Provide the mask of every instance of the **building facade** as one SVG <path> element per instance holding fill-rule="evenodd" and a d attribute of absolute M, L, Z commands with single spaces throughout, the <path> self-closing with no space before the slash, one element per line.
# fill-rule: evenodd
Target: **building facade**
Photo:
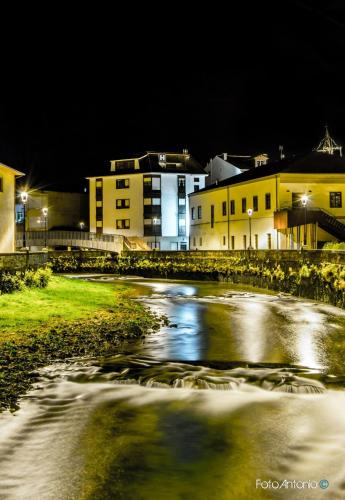
<path fill-rule="evenodd" d="M 16 178 L 24 175 L 23 173 L 5 165 L 0 163 L 0 253 L 14 252 L 15 248 L 15 205 L 16 187 L 15 189 Z"/>
<path fill-rule="evenodd" d="M 205 171 L 209 174 L 205 181 L 207 186 L 226 179 L 262 165 L 266 165 L 269 160 L 269 156 L 265 153 L 263 153 L 251 156 L 247 155 L 236 155 L 225 153 L 223 153 L 212 158 L 206 166 Z"/>
<path fill-rule="evenodd" d="M 345 160 L 339 155 L 318 151 L 314 151 L 308 155 L 281 160 L 273 164 L 263 165 L 210 186 L 199 192 L 190 194 L 191 225 L 190 238 L 190 249 L 210 250 L 245 249 L 281 249 L 320 248 L 326 241 L 345 241 L 345 207 L 343 198 L 345 194 Z"/>
<path fill-rule="evenodd" d="M 204 188 L 206 173 L 195 159 L 187 152 L 179 153 L 151 152 L 132 158 L 111 161 L 110 170 L 106 175 L 101 175 L 89 178 L 90 231 L 100 234 L 116 234 L 124 236 L 127 246 L 138 249 L 185 250 L 189 249 L 189 215 L 188 194 Z"/>
<path fill-rule="evenodd" d="M 26 231 L 37 231 L 59 229 L 75 230 L 80 229 L 80 223 L 86 229 L 88 225 L 88 195 L 83 193 L 36 189 L 26 189 L 23 185 L 23 190 L 28 191 L 28 199 L 26 203 Z M 24 216 L 23 204 L 17 198 L 16 211 L 16 220 L 18 232 L 23 230 Z M 45 218 L 43 208 L 49 209 Z"/>

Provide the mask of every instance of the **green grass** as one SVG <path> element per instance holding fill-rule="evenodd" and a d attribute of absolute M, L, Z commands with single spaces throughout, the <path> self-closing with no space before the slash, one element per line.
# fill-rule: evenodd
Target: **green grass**
<path fill-rule="evenodd" d="M 28 390 L 36 379 L 35 370 L 42 366 L 48 365 L 57 360 L 67 360 L 74 357 L 89 356 L 102 356 L 116 353 L 120 343 L 135 341 L 157 330 L 164 318 L 159 318 L 141 304 L 130 299 L 128 288 L 112 284 L 88 282 L 53 275 L 46 289 L 26 289 L 22 291 L 0 296 L 0 411 L 5 408 L 16 409 L 18 398 Z"/>
<path fill-rule="evenodd" d="M 60 319 L 71 320 L 94 317 L 97 311 L 112 309 L 117 306 L 124 289 L 120 286 L 98 283 L 66 278 L 61 276 L 53 276 L 47 288 L 39 289 L 30 289 L 20 292 L 0 296 L 0 341 L 8 337 L 8 334 L 15 334 L 19 330 L 34 333 L 35 328 L 45 323 Z"/>

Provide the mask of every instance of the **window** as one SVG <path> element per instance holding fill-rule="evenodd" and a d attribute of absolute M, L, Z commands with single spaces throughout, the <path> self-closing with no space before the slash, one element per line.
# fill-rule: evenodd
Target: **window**
<path fill-rule="evenodd" d="M 96 202 L 98 201 L 102 201 L 103 197 L 103 182 L 102 178 L 97 178 L 96 181 Z"/>
<path fill-rule="evenodd" d="M 266 193 L 265 196 L 265 208 L 266 210 L 270 210 L 271 208 L 271 195 L 270 193 Z"/>
<path fill-rule="evenodd" d="M 102 207 L 96 207 L 96 221 L 101 221 L 103 218 L 103 211 Z"/>
<path fill-rule="evenodd" d="M 198 213 L 198 219 L 201 219 L 202 217 L 202 207 L 200 206 L 197 207 Z"/>
<path fill-rule="evenodd" d="M 272 238 L 271 233 L 267 233 L 267 248 L 270 249 L 272 248 Z"/>
<path fill-rule="evenodd" d="M 330 192 L 330 208 L 341 208 L 342 206 L 342 193 L 340 192 Z"/>
<path fill-rule="evenodd" d="M 4 178 L 0 177 L 0 192 L 3 192 L 3 179 Z"/>
<path fill-rule="evenodd" d="M 256 211 L 258 211 L 258 196 L 256 195 L 254 196 L 253 197 L 253 209 L 254 213 Z"/>
<path fill-rule="evenodd" d="M 143 181 L 144 188 L 144 192 L 151 193 L 149 192 L 156 191 L 160 191 L 161 187 L 161 180 L 160 176 L 144 176 Z"/>
<path fill-rule="evenodd" d="M 195 177 L 194 180 L 195 183 L 200 182 L 200 179 L 197 177 Z"/>
<path fill-rule="evenodd" d="M 247 205 L 246 198 L 242 198 L 242 213 L 246 213 L 247 207 L 246 209 Z"/>
<path fill-rule="evenodd" d="M 223 236 L 222 241 L 223 242 L 223 246 L 227 245 L 226 244 L 226 236 Z"/>
<path fill-rule="evenodd" d="M 186 251 L 187 249 L 187 243 L 185 242 L 181 242 L 180 245 L 180 250 L 182 251 Z"/>
<path fill-rule="evenodd" d="M 226 201 L 223 201 L 222 204 L 222 215 L 225 216 L 227 215 L 227 205 Z"/>
<path fill-rule="evenodd" d="M 191 219 L 194 220 L 195 220 L 195 207 L 192 207 L 191 210 Z"/>
<path fill-rule="evenodd" d="M 22 223 L 24 220 L 24 212 L 22 211 L 17 211 L 16 214 L 16 222 L 18 223 Z"/>
<path fill-rule="evenodd" d="M 133 160 L 129 160 L 125 161 L 115 161 L 116 171 L 121 170 L 134 169 L 135 165 L 135 161 Z"/>
<path fill-rule="evenodd" d="M 200 191 L 199 190 L 200 188 L 198 184 L 194 184 L 194 192 Z"/>
<path fill-rule="evenodd" d="M 193 245 L 195 248 L 196 244 L 196 237 L 193 237 Z"/>
<path fill-rule="evenodd" d="M 116 222 L 116 229 L 129 229 L 130 227 L 130 220 L 128 219 L 117 219 Z"/>
<path fill-rule="evenodd" d="M 185 190 L 185 183 L 186 181 L 184 176 L 178 176 L 178 188 L 181 190 Z"/>
<path fill-rule="evenodd" d="M 243 248 L 246 249 L 247 247 L 247 236 L 245 235 L 243 235 Z"/>
<path fill-rule="evenodd" d="M 210 210 L 211 208 L 211 228 L 215 227 L 214 226 L 214 205 L 211 205 Z"/>
<path fill-rule="evenodd" d="M 128 199 L 116 199 L 116 209 L 125 209 L 130 207 L 130 200 Z"/>
<path fill-rule="evenodd" d="M 186 205 L 186 199 L 184 198 L 179 198 L 178 200 L 178 204 L 181 206 L 182 205 Z"/>
<path fill-rule="evenodd" d="M 235 236 L 231 236 L 231 249 L 234 250 L 235 248 Z"/>
<path fill-rule="evenodd" d="M 129 188 L 129 179 L 117 179 L 116 182 L 116 189 L 124 189 Z"/>
<path fill-rule="evenodd" d="M 231 200 L 230 203 L 230 211 L 231 215 L 234 215 L 235 213 L 235 200 Z"/>
<path fill-rule="evenodd" d="M 255 234 L 254 237 L 255 245 L 255 249 L 258 249 L 258 234 Z"/>
<path fill-rule="evenodd" d="M 199 240 L 199 246 L 202 246 L 202 237 L 200 237 Z"/>

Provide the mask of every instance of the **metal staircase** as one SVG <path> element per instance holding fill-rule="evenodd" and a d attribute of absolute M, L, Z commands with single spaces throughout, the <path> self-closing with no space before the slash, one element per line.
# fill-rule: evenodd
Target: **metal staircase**
<path fill-rule="evenodd" d="M 302 208 L 285 209 L 275 213 L 279 215 L 286 213 L 285 224 L 280 228 L 302 226 L 305 224 L 317 223 L 319 227 L 340 241 L 345 241 L 345 224 L 341 222 L 333 215 L 323 209 L 314 207 L 311 207 L 306 209 Z"/>

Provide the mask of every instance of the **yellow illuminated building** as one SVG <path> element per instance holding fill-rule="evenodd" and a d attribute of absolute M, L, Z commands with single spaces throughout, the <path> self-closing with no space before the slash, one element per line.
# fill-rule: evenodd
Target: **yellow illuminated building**
<path fill-rule="evenodd" d="M 15 248 L 15 183 L 16 177 L 19 177 L 25 174 L 12 168 L 0 163 L 0 253 L 14 252 Z"/>
<path fill-rule="evenodd" d="M 199 192 L 190 194 L 190 249 L 211 250 L 246 249 L 281 249 L 320 248 L 326 241 L 345 241 L 345 158 L 333 151 L 318 150 L 306 155 L 290 159 L 285 158 L 275 163 L 260 166 L 207 187 Z"/>

